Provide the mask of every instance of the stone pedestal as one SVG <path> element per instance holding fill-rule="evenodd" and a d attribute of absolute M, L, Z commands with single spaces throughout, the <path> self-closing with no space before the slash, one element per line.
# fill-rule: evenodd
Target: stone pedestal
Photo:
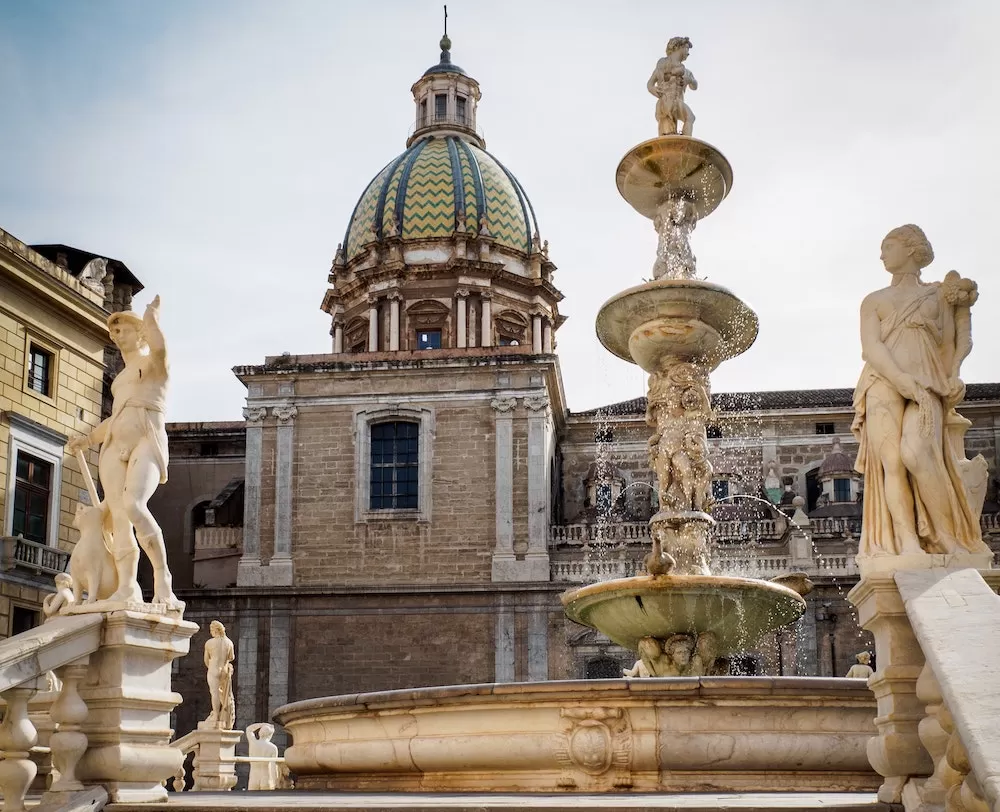
<path fill-rule="evenodd" d="M 989 568 L 992 555 L 967 553 L 948 555 L 857 556 L 857 562 L 863 579 L 848 593 L 848 598 L 857 609 L 859 624 L 874 635 L 877 671 L 869 678 L 869 686 L 876 697 L 878 712 L 875 722 L 879 734 L 868 742 L 868 756 L 873 768 L 886 779 L 878 791 L 879 800 L 885 803 L 902 803 L 904 787 L 911 778 L 920 783 L 931 776 L 935 769 L 934 762 L 921 741 L 918 728 L 926 713 L 926 698 L 917 695 L 917 683 L 925 664 L 925 657 L 915 636 L 895 579 L 898 570 L 925 570 L 933 568 Z"/>
<path fill-rule="evenodd" d="M 78 691 L 90 712 L 79 728 L 88 738 L 88 749 L 79 762 L 76 776 L 86 784 L 99 783 L 106 788 L 113 802 L 166 801 L 167 793 L 161 782 L 177 773 L 182 764 L 183 754 L 171 745 L 170 713 L 183 698 L 171 690 L 171 661 L 188 653 L 190 637 L 199 629 L 196 624 L 172 616 L 147 614 L 139 611 L 119 610 L 105 615 L 101 647 L 91 655 L 89 675 Z"/>
<path fill-rule="evenodd" d="M 238 781 L 235 771 L 235 749 L 243 735 L 242 731 L 217 728 L 213 722 L 200 722 L 196 731 L 189 735 L 188 740 L 196 744 L 196 753 L 193 768 L 193 791 L 224 791 L 233 789 Z"/>

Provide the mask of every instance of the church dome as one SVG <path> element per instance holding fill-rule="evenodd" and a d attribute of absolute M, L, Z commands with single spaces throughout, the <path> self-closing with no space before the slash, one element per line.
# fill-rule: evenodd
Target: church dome
<path fill-rule="evenodd" d="M 380 171 L 365 189 L 353 211 L 344 241 L 346 263 L 362 252 L 367 244 L 396 236 L 405 241 L 451 237 L 457 231 L 489 234 L 496 244 L 526 255 L 541 248 L 532 242 L 538 230 L 531 203 L 517 179 L 492 155 L 458 134 L 431 134 L 417 141 Z"/>

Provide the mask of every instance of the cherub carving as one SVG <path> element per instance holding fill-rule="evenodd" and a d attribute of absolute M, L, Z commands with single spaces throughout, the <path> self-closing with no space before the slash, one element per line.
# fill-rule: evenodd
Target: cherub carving
<path fill-rule="evenodd" d="M 67 573 L 57 573 L 55 577 L 56 592 L 46 596 L 43 602 L 43 612 L 47 620 L 58 615 L 63 610 L 73 606 L 76 602 L 73 592 L 73 578 Z"/>
<path fill-rule="evenodd" d="M 666 56 L 659 59 L 647 85 L 648 91 L 658 99 L 655 112 L 658 125 L 658 131 L 661 136 L 678 134 L 678 122 L 682 121 L 683 125 L 680 134 L 688 136 L 692 135 L 695 118 L 694 114 L 685 102 L 685 93 L 687 89 L 697 90 L 698 84 L 694 76 L 683 64 L 688 57 L 692 46 L 690 39 L 686 37 L 672 37 L 666 46 Z"/>

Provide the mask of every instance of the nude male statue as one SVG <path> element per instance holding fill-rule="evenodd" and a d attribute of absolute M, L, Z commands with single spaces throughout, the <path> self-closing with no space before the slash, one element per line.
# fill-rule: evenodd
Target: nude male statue
<path fill-rule="evenodd" d="M 656 115 L 660 136 L 678 134 L 678 122 L 682 120 L 683 124 L 680 134 L 691 137 L 695 116 L 684 100 L 686 89 L 697 90 L 698 84 L 694 76 L 683 64 L 690 52 L 692 45 L 688 37 L 672 37 L 668 43 L 665 57 L 660 58 L 647 84 L 648 91 L 657 98 Z"/>

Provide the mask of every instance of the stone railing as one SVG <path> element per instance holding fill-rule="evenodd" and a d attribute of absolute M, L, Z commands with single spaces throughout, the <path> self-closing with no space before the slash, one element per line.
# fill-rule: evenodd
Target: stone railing
<path fill-rule="evenodd" d="M 587 543 L 645 540 L 650 539 L 648 522 L 621 522 L 619 523 L 554 525 L 550 527 L 550 541 L 553 545 L 580 546 Z M 712 529 L 713 538 L 718 541 L 757 541 L 761 540 L 778 541 L 783 537 L 787 529 L 787 521 L 779 518 L 762 520 L 726 520 L 717 522 Z"/>
<path fill-rule="evenodd" d="M 777 555 L 761 552 L 755 555 L 746 550 L 732 551 L 715 550 L 711 564 L 713 574 L 764 579 L 792 572 L 803 572 L 812 577 L 831 577 L 856 578 L 858 572 L 853 554 L 847 554 L 819 557 L 809 561 L 794 561 L 790 555 Z M 583 583 L 629 577 L 644 574 L 643 559 L 644 552 L 637 549 L 626 553 L 626 557 L 603 558 L 593 555 L 587 558 L 575 560 L 553 560 L 550 565 L 550 579 L 555 582 Z"/>
<path fill-rule="evenodd" d="M 88 708 L 79 693 L 80 684 L 87 674 L 90 657 L 101 646 L 103 615 L 91 614 L 57 618 L 41 626 L 0 642 L 0 693 L 6 704 L 0 734 L 0 782 L 3 798 L 3 812 L 23 812 L 25 795 L 39 768 L 30 756 L 38 741 L 38 730 L 29 714 L 28 703 L 37 691 L 49 690 L 47 672 L 54 671 L 62 683 L 58 696 L 50 707 L 49 715 L 56 728 L 49 738 L 49 748 L 52 764 L 61 776 L 50 788 L 50 792 L 73 792 L 85 789 L 76 776 L 76 766 L 88 747 L 88 737 L 80 725 L 88 717 Z"/>
<path fill-rule="evenodd" d="M 624 522 L 622 523 L 554 525 L 550 527 L 550 541 L 557 545 L 582 545 L 586 542 L 624 541 L 649 539 L 649 527 L 647 522 Z"/>
<path fill-rule="evenodd" d="M 20 536 L 2 536 L 0 540 L 0 567 L 6 571 L 18 568 L 26 569 L 38 574 L 53 575 L 65 571 L 69 558 L 69 553 L 43 543 L 27 540 Z"/>
<path fill-rule="evenodd" d="M 51 759 L 51 772 L 59 775 L 42 798 L 42 809 L 100 809 L 108 801 L 166 801 L 166 792 L 159 783 L 176 768 L 176 760 L 182 757 L 169 748 L 169 715 L 180 697 L 170 687 L 169 661 L 188 652 L 190 638 L 198 626 L 140 604 L 120 604 L 107 611 L 78 611 L 53 617 L 40 626 L 0 642 L 0 696 L 5 702 L 4 718 L 0 728 L 0 792 L 3 798 L 3 812 L 23 812 L 25 795 L 39 771 L 36 760 Z M 38 691 L 55 694 L 47 708 L 29 708 L 28 702 Z M 39 733 L 48 735 L 47 749 L 37 747 Z M 60 684 L 53 689 L 50 672 L 54 673 Z"/>
<path fill-rule="evenodd" d="M 243 533 L 243 527 L 200 527 L 195 529 L 195 546 L 196 550 L 215 549 L 238 549 L 242 547 Z"/>
<path fill-rule="evenodd" d="M 996 734 L 1000 705 L 997 698 L 1000 651 L 995 644 L 994 629 L 1000 610 L 1000 598 L 995 593 L 999 576 L 988 570 L 990 555 L 981 553 L 951 555 L 901 556 L 864 560 L 864 578 L 847 596 L 857 608 L 860 624 L 874 634 L 878 667 L 868 683 L 878 701 L 877 734 L 866 748 L 872 765 L 885 780 L 877 795 L 882 802 L 901 804 L 907 812 L 983 812 L 1000 809 L 1000 739 Z"/>
<path fill-rule="evenodd" d="M 860 517 L 839 518 L 835 517 L 823 517 L 810 520 L 809 528 L 815 536 L 839 536 L 844 537 L 849 536 L 856 538 L 860 535 L 861 521 Z"/>

